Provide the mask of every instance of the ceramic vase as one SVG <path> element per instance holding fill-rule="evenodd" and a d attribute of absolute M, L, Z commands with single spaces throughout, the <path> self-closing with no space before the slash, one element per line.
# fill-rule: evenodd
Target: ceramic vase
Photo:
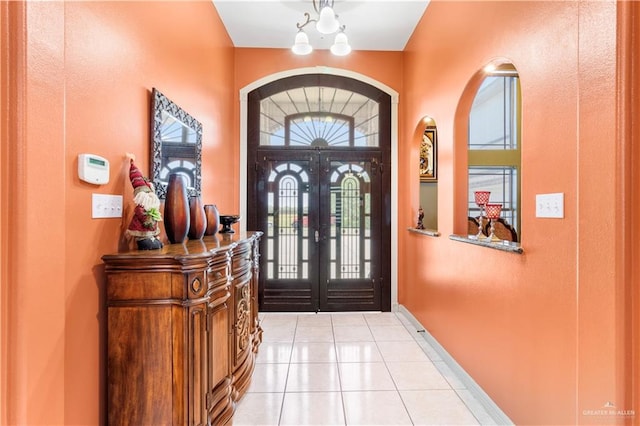
<path fill-rule="evenodd" d="M 220 224 L 219 219 L 219 212 L 216 205 L 208 204 L 204 206 L 205 213 L 207 220 L 207 224 L 205 232 L 205 235 L 213 235 L 217 233 Z"/>
<path fill-rule="evenodd" d="M 200 196 L 191 197 L 189 202 L 190 214 L 190 225 L 188 235 L 190 240 L 197 240 L 201 239 L 204 235 L 205 231 L 207 227 L 207 218 L 205 212 L 204 206 Z"/>
<path fill-rule="evenodd" d="M 164 217 L 164 224 L 167 237 L 171 243 L 183 243 L 185 240 L 190 227 L 190 215 L 189 200 L 187 194 L 187 186 L 186 179 L 182 176 L 178 174 L 171 174 L 169 177 L 165 202 Z"/>

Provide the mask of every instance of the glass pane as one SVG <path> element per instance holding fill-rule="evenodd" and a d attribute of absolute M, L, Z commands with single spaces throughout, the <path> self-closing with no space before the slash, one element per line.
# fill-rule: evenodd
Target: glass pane
<path fill-rule="evenodd" d="M 379 147 L 379 103 L 360 94 L 351 91 L 330 87 L 316 86 L 295 88 L 278 93 L 262 100 L 260 104 L 260 145 L 279 146 L 322 146 L 345 147 Z M 289 135 L 285 132 L 289 128 Z"/>
<path fill-rule="evenodd" d="M 368 170 L 368 162 L 356 162 L 346 163 L 334 161 L 331 164 L 331 211 L 335 216 L 335 228 L 332 222 L 332 231 L 330 235 L 330 248 L 331 278 L 338 279 L 361 279 L 366 277 L 367 270 L 364 266 L 365 259 L 370 260 L 371 242 L 365 235 L 365 229 L 370 223 L 369 217 L 365 212 L 370 209 L 369 203 L 370 177 Z"/>
<path fill-rule="evenodd" d="M 268 209 L 270 213 L 268 217 L 267 246 L 268 260 L 272 260 L 273 265 L 269 270 L 273 274 L 266 277 L 270 279 L 295 279 L 308 278 L 309 264 L 309 254 L 308 221 L 309 197 L 307 192 L 309 184 L 309 175 L 305 171 L 301 163 L 285 162 L 274 162 L 270 164 L 274 171 L 269 178 L 267 190 Z"/>
<path fill-rule="evenodd" d="M 350 125 L 349 121 L 343 119 L 333 118 L 329 115 L 325 116 L 315 117 L 308 116 L 300 117 L 290 121 L 289 128 L 290 128 L 289 143 L 292 146 L 331 147 L 350 147 Z"/>
<path fill-rule="evenodd" d="M 474 195 L 474 191 L 490 191 L 490 203 L 498 203 L 503 205 L 501 216 L 517 230 L 518 229 L 517 216 L 517 169 L 512 167 L 469 167 L 469 188 L 468 195 L 469 211 L 468 216 L 473 217 L 479 216 L 480 212 L 480 208 L 475 204 Z"/>
<path fill-rule="evenodd" d="M 486 149 L 517 149 L 517 122 L 518 112 L 517 91 L 518 77 L 489 76 L 484 79 L 474 99 L 469 118 L 469 149 L 479 150 Z"/>

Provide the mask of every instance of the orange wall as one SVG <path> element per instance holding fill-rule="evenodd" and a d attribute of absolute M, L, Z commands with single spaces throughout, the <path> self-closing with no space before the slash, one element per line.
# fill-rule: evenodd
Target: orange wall
<path fill-rule="evenodd" d="M 235 81 L 236 93 L 242 88 L 255 81 L 272 74 L 293 69 L 318 66 L 336 69 L 344 69 L 362 74 L 385 84 L 398 92 L 402 90 L 402 52 L 360 51 L 354 51 L 346 57 L 337 57 L 325 50 L 317 51 L 305 56 L 296 56 L 288 49 L 264 49 L 236 48 L 235 63 L 236 76 Z"/>
<path fill-rule="evenodd" d="M 406 139 L 399 146 L 400 189 L 399 198 L 399 302 L 410 310 L 517 424 L 616 423 L 625 419 L 590 416 L 588 410 L 600 410 L 606 402 L 613 402 L 619 410 L 633 410 L 630 398 L 631 377 L 629 368 L 631 311 L 630 241 L 625 239 L 623 227 L 618 226 L 630 211 L 620 185 L 631 180 L 630 171 L 622 168 L 621 147 L 631 143 L 620 134 L 620 113 L 631 119 L 629 110 L 619 104 L 616 61 L 617 2 L 461 2 L 432 1 L 405 50 L 401 128 L 412 136 L 420 119 L 427 114 L 437 121 L 439 140 L 438 222 L 442 238 L 430 238 L 401 231 L 414 223 L 418 206 L 417 137 Z M 478 85 L 477 71 L 494 58 L 507 58 L 519 69 L 522 91 L 522 245 L 526 253 L 518 255 L 452 241 L 446 237 L 453 233 L 466 234 L 466 122 L 473 91 L 465 91 L 466 85 Z M 535 194 L 564 192 L 565 196 L 565 219 L 535 218 Z"/>
<path fill-rule="evenodd" d="M 632 248 L 628 254 L 631 264 L 631 282 L 640 283 L 640 262 L 636 262 L 640 257 L 640 222 L 636 219 L 640 209 L 640 161 L 640 125 L 637 121 L 640 121 L 640 55 L 632 54 L 632 63 L 629 74 L 632 90 L 628 92 L 631 100 L 631 117 L 635 117 L 635 120 L 631 120 L 632 128 L 631 136 L 633 142 L 629 148 L 628 168 L 632 170 L 628 192 L 630 196 L 629 210 L 635 212 L 630 214 L 630 223 L 628 227 Z M 640 285 L 635 285 L 627 295 L 632 301 L 631 310 L 632 314 L 631 323 L 634 324 L 632 331 L 633 350 L 628 352 L 631 366 L 630 373 L 633 378 L 632 384 L 632 406 L 636 408 L 636 414 L 640 408 L 640 366 L 638 360 L 640 360 Z M 640 25 L 636 25 L 640 20 L 640 3 L 631 2 L 633 20 L 636 24 L 631 33 L 633 35 L 632 40 L 636 43 L 640 38 Z M 632 47 L 631 52 L 636 52 L 638 47 L 635 43 Z M 640 423 L 640 418 L 635 422 Z"/>
<path fill-rule="evenodd" d="M 137 164 L 145 174 L 149 174 L 150 92 L 154 86 L 203 123 L 203 201 L 216 203 L 223 212 L 237 210 L 238 183 L 233 172 L 236 131 L 227 124 L 233 120 L 233 46 L 211 2 L 104 2 L 27 2 L 22 15 L 19 2 L 13 2 L 16 25 L 11 28 L 11 36 L 25 51 L 26 67 L 17 67 L 18 78 L 24 79 L 25 92 L 14 97 L 23 107 L 13 109 L 18 119 L 11 142 L 15 149 L 4 161 L 13 164 L 11 206 L 20 213 L 9 217 L 9 225 L 2 224 L 2 236 L 12 237 L 7 281 L 3 279 L 3 300 L 6 293 L 11 327 L 2 340 L 8 350 L 7 383 L 6 420 L 11 424 L 98 424 L 104 417 L 104 279 L 101 255 L 119 250 L 121 230 L 127 219 L 91 219 L 91 193 L 121 194 L 129 201 L 133 195 L 124 154 L 129 151 L 137 155 Z M 80 182 L 77 176 L 77 155 L 86 151 L 104 156 L 111 162 L 111 182 L 100 187 Z M 26 26 L 26 34 L 20 31 L 23 21 Z M 3 74 L 3 88 L 9 78 Z"/>
<path fill-rule="evenodd" d="M 234 49 L 211 2 L 10 2 L 11 40 L 26 62 L 15 67 L 16 75 L 1 74 L 2 88 L 24 87 L 24 92 L 11 94 L 16 103 L 2 103 L 1 202 L 2 269 L 1 318 L 1 333 L 3 410 L 0 421 L 12 424 L 98 424 L 104 417 L 104 279 L 100 257 L 121 247 L 120 236 L 126 220 L 90 218 L 91 193 L 132 195 L 123 153 L 134 152 L 140 168 L 148 174 L 150 89 L 156 87 L 203 123 L 203 198 L 227 212 L 238 209 L 239 89 L 258 79 L 280 71 L 315 66 L 349 69 L 375 79 L 399 91 L 399 298 L 518 424 L 603 423 L 603 419 L 580 414 L 612 401 L 621 409 L 635 408 L 623 395 L 629 374 L 627 313 L 638 324 L 638 310 L 624 296 L 637 297 L 638 267 L 626 264 L 638 256 L 638 221 L 629 220 L 634 243 L 624 239 L 613 221 L 639 209 L 637 176 L 618 166 L 627 157 L 615 155 L 625 146 L 621 137 L 616 60 L 616 2 L 432 2 L 404 52 L 356 52 L 343 59 L 321 52 L 298 58 L 285 49 Z M 520 256 L 453 242 L 446 236 L 461 228 L 465 210 L 453 210 L 464 199 L 462 178 L 453 169 L 464 170 L 464 149 L 456 116 L 466 85 L 482 65 L 498 55 L 511 59 L 520 72 L 523 92 L 523 244 L 526 254 Z M 439 136 L 438 222 L 442 238 L 430 238 L 407 233 L 405 228 L 415 224 L 419 190 L 416 141 L 411 138 L 420 119 L 427 114 L 437 120 Z M 95 152 L 111 160 L 111 182 L 99 188 L 80 182 L 76 175 L 76 157 L 81 152 Z M 548 220 L 534 218 L 535 193 L 565 192 L 565 220 Z M 602 216 L 601 201 L 615 206 L 613 214 Z M 625 197 L 619 188 L 630 181 L 625 190 L 634 195 Z M 629 150 L 638 165 L 637 146 Z M 635 96 L 635 117 L 640 108 Z"/>

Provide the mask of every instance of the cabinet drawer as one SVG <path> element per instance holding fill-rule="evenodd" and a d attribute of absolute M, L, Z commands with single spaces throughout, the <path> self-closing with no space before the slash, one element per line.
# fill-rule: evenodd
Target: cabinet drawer
<path fill-rule="evenodd" d="M 111 273 L 107 278 L 107 301 L 126 300 L 142 300 L 167 299 L 172 298 L 171 275 L 161 272 L 140 273 L 133 272 Z"/>
<path fill-rule="evenodd" d="M 232 274 L 235 275 L 240 271 L 244 270 L 251 267 L 252 258 L 251 247 L 247 245 L 243 245 L 234 250 L 232 262 Z"/>
<path fill-rule="evenodd" d="M 228 283 L 229 268 L 227 263 L 220 265 L 215 265 L 207 270 L 207 280 L 209 289 L 213 289 L 220 286 L 224 286 Z"/>

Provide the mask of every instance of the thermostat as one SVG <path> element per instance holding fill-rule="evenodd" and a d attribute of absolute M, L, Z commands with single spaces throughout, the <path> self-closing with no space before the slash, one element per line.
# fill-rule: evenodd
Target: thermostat
<path fill-rule="evenodd" d="M 86 182 L 94 184 L 107 184 L 109 181 L 109 161 L 103 157 L 93 154 L 83 153 L 85 154 L 79 154 L 78 159 L 78 174 L 80 179 Z"/>

